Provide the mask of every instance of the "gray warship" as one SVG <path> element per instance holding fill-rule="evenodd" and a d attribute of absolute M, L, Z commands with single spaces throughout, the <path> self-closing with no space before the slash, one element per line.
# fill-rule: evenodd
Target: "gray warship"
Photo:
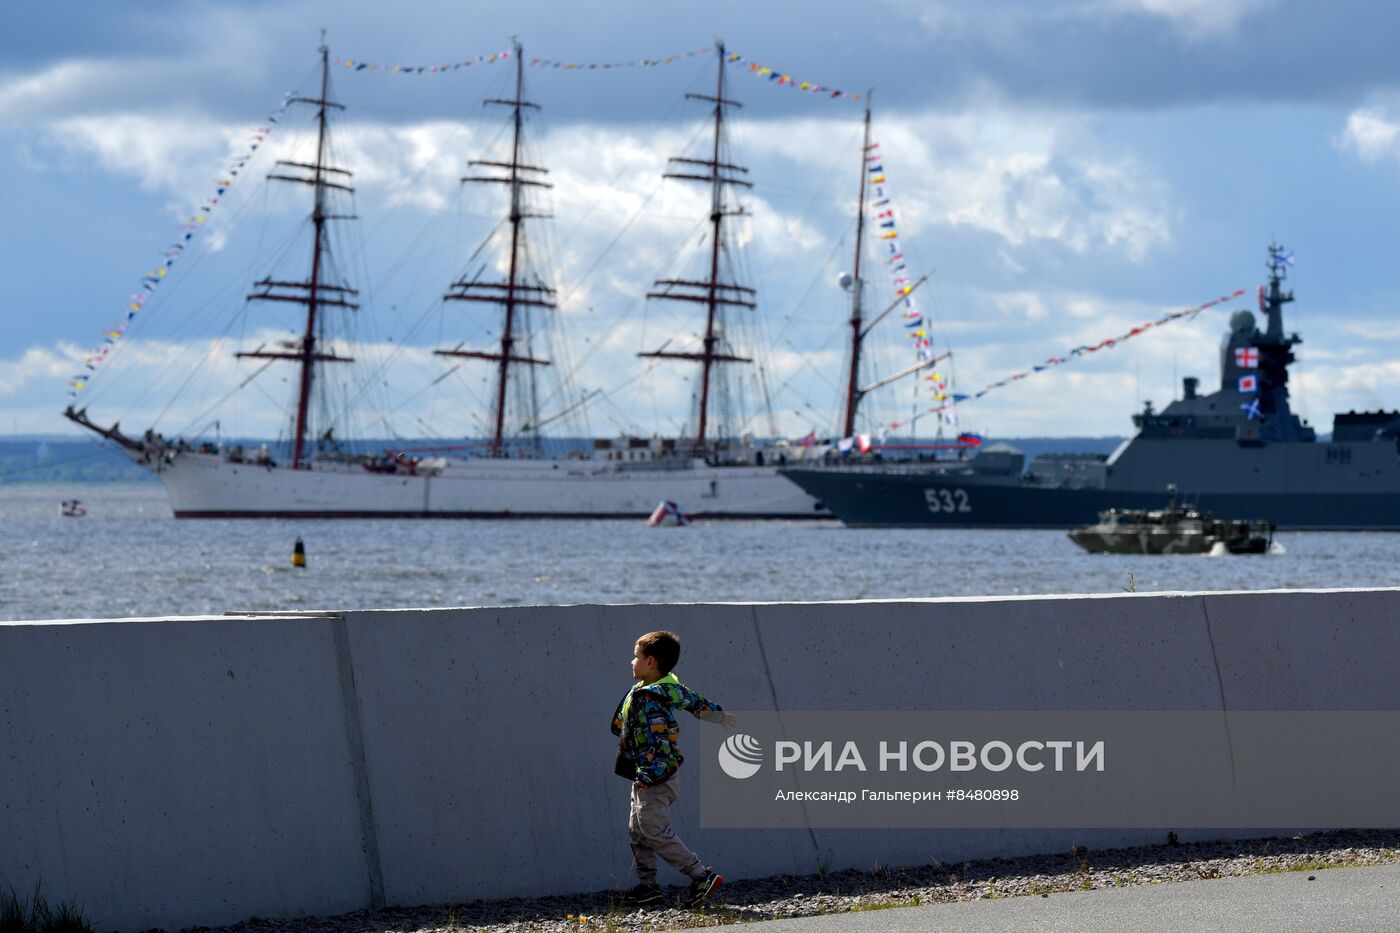
<path fill-rule="evenodd" d="M 1400 411 L 1336 413 L 1329 441 L 1319 441 L 1315 429 L 1290 410 L 1288 380 L 1300 335 L 1284 331 L 1283 309 L 1295 296 L 1284 288 L 1290 256 L 1277 243 L 1269 247 L 1269 282 L 1258 294 L 1263 327 L 1251 310 L 1234 312 L 1220 350 L 1221 385 L 1217 391 L 1201 395 L 1199 378 L 1184 378 L 1181 397 L 1159 412 L 1149 403 L 1132 418 L 1137 433 L 1110 455 L 1046 454 L 1026 465 L 1023 453 L 1004 444 L 990 445 L 963 459 L 915 463 L 844 462 L 788 468 L 783 473 L 850 526 L 1069 528 L 1082 525 L 1108 509 L 1158 509 L 1163 491 L 1172 484 L 1201 510 L 1271 519 L 1282 529 L 1400 529 Z"/>

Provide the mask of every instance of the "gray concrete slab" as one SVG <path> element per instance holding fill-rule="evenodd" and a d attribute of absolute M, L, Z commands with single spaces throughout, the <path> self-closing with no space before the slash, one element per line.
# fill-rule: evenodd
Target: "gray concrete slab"
<path fill-rule="evenodd" d="M 75 900 L 105 928 L 144 929 L 347 912 L 380 903 L 427 904 L 542 896 L 631 884 L 625 830 L 628 786 L 613 775 L 612 710 L 630 682 L 627 666 L 634 638 L 661 625 L 680 633 L 686 645 L 680 676 L 732 711 L 1279 710 L 1395 710 L 1394 658 L 1400 655 L 1400 589 L 1196 594 L 1133 594 L 826 603 L 374 610 L 292 616 L 0 623 L 0 886 L 27 890 L 40 880 L 50 901 Z M 693 756 L 673 818 L 686 842 L 736 879 L 1068 852 L 1074 844 L 1095 851 L 1163 842 L 1169 828 L 726 829 L 700 826 L 696 742 L 704 724 L 684 725 L 682 743 Z M 1181 840 L 1259 837 L 1262 829 L 1232 825 L 1216 829 L 1175 828 Z"/>
<path fill-rule="evenodd" d="M 916 931 L 977 931 L 981 933 L 1040 931 L 1175 933 L 1179 931 L 1229 931 L 1233 933 L 1339 930 L 1365 933 L 1400 929 L 1400 865 L 1321 870 L 1054 894 L 1044 897 L 1026 896 L 715 927 L 712 933 L 912 933 Z"/>

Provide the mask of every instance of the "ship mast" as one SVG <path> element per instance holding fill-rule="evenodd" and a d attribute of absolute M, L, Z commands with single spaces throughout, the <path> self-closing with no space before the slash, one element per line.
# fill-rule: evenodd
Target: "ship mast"
<path fill-rule="evenodd" d="M 292 468 L 308 468 L 305 440 L 308 429 L 310 400 L 316 364 L 322 362 L 351 362 L 352 358 L 317 350 L 318 311 L 323 307 L 359 308 L 347 298 L 357 295 L 356 290 L 322 282 L 326 221 L 336 219 L 354 219 L 349 215 L 327 214 L 327 189 L 354 192 L 348 184 L 327 179 L 328 173 L 348 180 L 352 172 L 327 165 L 327 117 L 329 108 L 344 110 L 343 106 L 328 99 L 328 49 L 324 43 L 320 46 L 321 66 L 320 94 L 318 98 L 293 97 L 290 101 L 317 106 L 317 144 L 314 164 L 280 160 L 275 164 L 286 169 L 300 169 L 310 175 L 270 173 L 268 178 L 308 185 L 313 188 L 313 248 L 309 280 L 303 281 L 285 281 L 266 278 L 254 283 L 255 292 L 247 296 L 249 300 L 290 302 L 306 305 L 305 331 L 299 341 L 288 342 L 284 351 L 255 350 L 236 354 L 240 358 L 278 359 L 295 361 L 301 365 L 294 430 Z"/>
<path fill-rule="evenodd" d="M 862 330 L 863 318 L 862 298 L 863 281 L 861 276 L 868 160 L 870 146 L 871 102 L 873 89 L 866 94 L 863 139 L 861 155 L 859 197 L 857 205 L 857 223 L 854 250 L 854 268 L 851 286 L 852 297 L 850 366 L 842 437 L 853 437 L 856 413 L 862 394 L 858 386 L 858 376 L 863 334 Z"/>
<path fill-rule="evenodd" d="M 1261 416 L 1289 415 L 1288 388 L 1288 366 L 1297 360 L 1292 347 L 1303 340 L 1296 334 L 1286 335 L 1283 328 L 1283 306 L 1295 300 L 1292 291 L 1284 291 L 1283 283 L 1291 256 L 1282 245 L 1273 242 L 1269 247 L 1269 288 L 1266 296 L 1262 296 L 1261 307 L 1267 318 L 1265 331 L 1256 344 L 1259 351 L 1258 374 L 1260 378 L 1259 398 Z M 1276 423 L 1271 429 L 1280 430 Z"/>
<path fill-rule="evenodd" d="M 705 452 L 712 370 L 717 363 L 752 362 L 749 358 L 718 352 L 717 315 L 722 305 L 755 308 L 755 289 L 720 280 L 720 256 L 724 242 L 724 221 L 726 217 L 742 214 L 742 208 L 725 209 L 724 186 L 753 187 L 750 182 L 734 177 L 733 173 L 748 173 L 747 167 L 720 161 L 723 137 L 724 111 L 726 106 L 742 107 L 741 103 L 724 97 L 726 56 L 724 43 L 720 40 L 716 44 L 718 71 L 716 95 L 712 96 L 687 93 L 686 98 L 714 102 L 713 140 L 710 160 L 672 157 L 669 161 L 679 167 L 695 166 L 693 171 L 667 171 L 663 177 L 709 183 L 711 194 L 711 250 L 708 278 L 704 280 L 658 279 L 647 298 L 687 301 L 704 304 L 707 309 L 706 327 L 701 353 L 655 351 L 638 354 L 643 357 L 687 360 L 701 362 L 701 382 L 695 452 Z"/>
<path fill-rule="evenodd" d="M 1265 338 L 1272 343 L 1284 343 L 1282 315 L 1282 305 L 1294 301 L 1292 292 L 1285 292 L 1282 287 L 1289 255 L 1283 246 L 1274 243 L 1269 246 L 1269 290 L 1266 301 L 1261 309 L 1267 317 Z"/>
<path fill-rule="evenodd" d="M 466 176 L 460 180 L 465 183 L 491 183 L 508 185 L 510 190 L 509 215 L 511 230 L 507 278 L 502 282 L 484 282 L 463 278 L 453 283 L 444 299 L 492 303 L 503 306 L 503 320 L 499 352 L 470 351 L 458 348 L 434 350 L 435 355 L 491 360 L 497 363 L 497 387 L 491 455 L 496 458 L 504 455 L 504 425 L 511 363 L 535 366 L 550 366 L 550 361 L 517 354 L 513 351 L 517 341 L 517 313 L 528 307 L 554 308 L 553 289 L 523 282 L 524 220 L 547 216 L 525 210 L 523 191 L 526 187 L 551 188 L 549 183 L 522 174 L 545 175 L 548 170 L 521 162 L 523 134 L 523 113 L 525 108 L 540 110 L 539 105 L 523 98 L 523 53 L 521 44 L 514 40 L 516 74 L 514 99 L 489 99 L 484 103 L 512 107 L 513 136 L 509 161 L 472 160 L 469 166 L 499 170 L 504 174 Z M 536 424 L 538 419 L 530 417 L 530 424 Z"/>

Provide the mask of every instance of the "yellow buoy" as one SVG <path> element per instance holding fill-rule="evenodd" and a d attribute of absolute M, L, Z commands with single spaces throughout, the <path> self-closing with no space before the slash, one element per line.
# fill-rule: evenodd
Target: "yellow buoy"
<path fill-rule="evenodd" d="M 302 540 L 299 536 L 295 542 L 293 552 L 291 558 L 291 562 L 294 567 L 306 568 L 307 563 L 304 545 Z"/>

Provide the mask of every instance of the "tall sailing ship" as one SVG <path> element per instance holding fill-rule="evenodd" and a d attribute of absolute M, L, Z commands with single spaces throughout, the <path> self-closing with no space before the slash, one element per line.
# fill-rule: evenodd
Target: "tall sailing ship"
<path fill-rule="evenodd" d="M 256 282 L 249 300 L 300 305 L 306 314 L 299 338 L 242 352 L 239 358 L 294 364 L 298 373 L 288 458 L 280 462 L 269 452 L 168 440 L 150 430 L 138 438 L 94 422 L 84 410 L 67 409 L 67 418 L 119 444 L 125 452 L 160 476 L 177 518 L 380 517 L 487 518 L 614 518 L 646 516 L 665 499 L 701 518 L 828 518 L 824 505 L 778 474 L 778 468 L 815 452 L 809 444 L 753 445 L 716 426 L 732 402 L 725 371 L 751 361 L 731 342 L 725 316 L 756 310 L 756 290 L 739 282 L 730 255 L 729 223 L 742 212 L 731 192 L 748 186 L 747 169 L 726 159 L 725 126 L 727 110 L 740 105 L 725 95 L 725 46 L 717 44 L 718 74 L 714 95 L 686 95 L 712 106 L 712 135 L 706 158 L 672 157 L 666 176 L 706 186 L 710 201 L 707 275 L 656 280 L 648 299 L 696 304 L 706 314 L 703 336 L 696 350 L 659 348 L 639 355 L 654 360 L 699 364 L 692 436 L 596 440 L 588 453 L 548 457 L 540 437 L 539 374 L 552 365 L 536 343 L 538 318 L 555 308 L 555 290 L 532 268 L 527 235 L 530 224 L 543 215 L 531 205 L 530 192 L 549 187 L 546 169 L 524 159 L 524 113 L 539 106 L 524 98 L 523 57 L 516 43 L 514 97 L 488 101 L 511 112 L 511 144 L 508 158 L 472 161 L 467 183 L 502 186 L 509 195 L 509 245 L 497 281 L 463 274 L 442 297 L 448 301 L 500 309 L 500 343 L 481 350 L 458 345 L 433 351 L 441 357 L 494 364 L 490 442 L 484 456 L 417 457 L 401 452 L 377 456 L 350 453 L 333 441 L 330 428 L 317 421 L 316 400 L 324 369 L 353 361 L 324 338 L 327 317 L 355 310 L 359 293 L 330 267 L 328 224 L 350 217 L 333 206 L 333 199 L 352 190 L 350 171 L 330 164 L 329 113 L 344 107 L 330 98 L 328 50 L 321 46 L 320 95 L 292 100 L 316 109 L 316 150 L 309 162 L 281 161 L 269 178 L 310 187 L 312 194 L 310 271 L 304 279 L 266 277 Z M 862 328 L 859 281 L 854 283 L 852 375 L 844 426 L 849 434 L 860 394 L 855 378 Z"/>

